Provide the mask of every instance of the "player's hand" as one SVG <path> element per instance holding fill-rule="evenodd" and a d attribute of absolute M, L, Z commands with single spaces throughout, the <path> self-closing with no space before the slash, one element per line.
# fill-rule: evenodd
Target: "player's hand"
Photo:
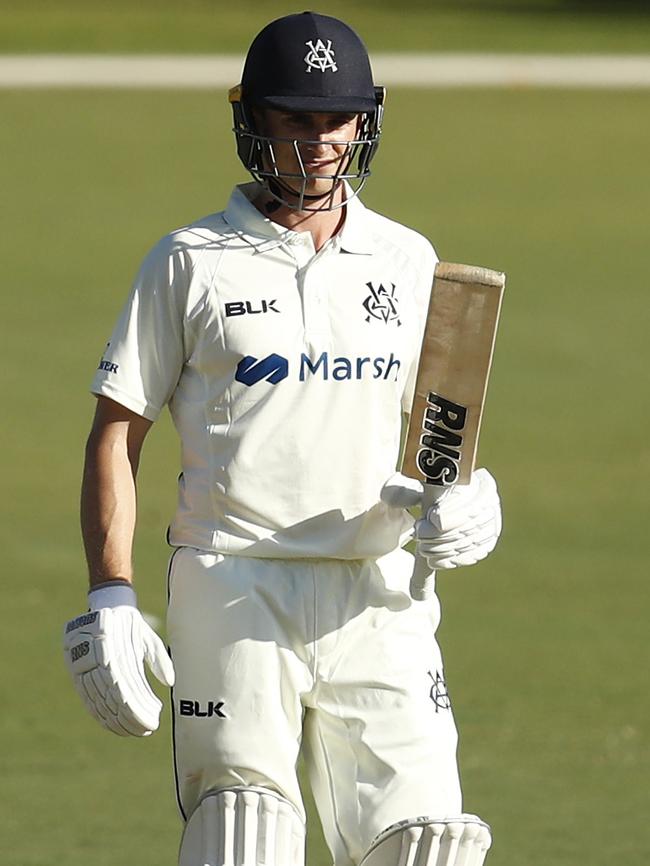
<path fill-rule="evenodd" d="M 89 712 L 102 726 L 121 736 L 148 736 L 158 728 L 162 704 L 150 687 L 144 672 L 144 661 L 160 682 L 170 687 L 174 684 L 174 668 L 163 642 L 145 621 L 135 605 L 135 592 L 120 592 L 127 587 L 113 587 L 89 593 L 91 610 L 68 622 L 64 631 L 64 646 L 65 662 L 76 688 Z"/>
<path fill-rule="evenodd" d="M 500 501 L 495 480 L 487 469 L 478 469 L 473 474 L 469 485 L 459 485 L 451 488 L 440 497 L 415 524 L 417 553 L 425 559 L 432 570 L 453 568 L 473 564 L 485 558 L 495 547 L 501 532 L 502 522 Z M 393 507 L 412 507 L 418 504 L 422 498 L 423 486 L 419 481 L 397 474 L 390 479 L 384 487 L 381 494 L 382 501 Z"/>
<path fill-rule="evenodd" d="M 500 501 L 495 480 L 487 469 L 478 469 L 473 474 L 469 485 L 458 485 L 453 487 L 431 506 L 421 520 L 417 521 L 415 526 L 418 554 L 425 557 L 431 570 L 446 569 L 471 565 L 485 558 L 495 547 L 502 529 L 502 521 Z"/>

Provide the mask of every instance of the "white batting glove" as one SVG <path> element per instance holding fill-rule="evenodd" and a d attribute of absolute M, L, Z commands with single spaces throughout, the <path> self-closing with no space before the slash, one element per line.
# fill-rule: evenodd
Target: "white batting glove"
<path fill-rule="evenodd" d="M 67 623 L 64 632 L 64 648 L 65 662 L 76 688 L 89 712 L 104 727 L 121 736 L 148 736 L 158 728 L 162 704 L 150 687 L 144 672 L 144 660 L 159 681 L 170 688 L 174 682 L 174 668 L 163 642 L 145 621 L 136 605 L 136 594 L 130 586 L 119 584 L 99 587 L 89 593 L 90 610 Z"/>
<path fill-rule="evenodd" d="M 417 554 L 423 556 L 432 570 L 447 569 L 473 564 L 485 558 L 495 547 L 501 532 L 502 524 L 500 501 L 495 480 L 487 469 L 478 469 L 473 474 L 469 485 L 459 485 L 451 488 L 442 495 L 415 524 Z M 413 507 L 420 502 L 423 491 L 422 483 L 397 473 L 389 480 L 382 490 L 380 499 L 392 507 Z"/>

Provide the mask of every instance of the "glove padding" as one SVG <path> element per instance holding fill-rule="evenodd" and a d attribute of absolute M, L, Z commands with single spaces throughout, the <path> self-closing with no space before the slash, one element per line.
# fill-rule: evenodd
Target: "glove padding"
<path fill-rule="evenodd" d="M 470 485 L 456 486 L 446 491 L 415 524 L 417 554 L 423 556 L 432 570 L 453 568 L 473 564 L 485 558 L 495 547 L 501 532 L 502 524 L 500 501 L 495 480 L 487 469 L 478 469 L 472 475 Z M 382 501 L 393 507 L 413 507 L 421 501 L 423 487 L 421 483 L 398 473 L 389 480 L 380 493 Z"/>
<path fill-rule="evenodd" d="M 174 684 L 174 671 L 172 662 L 162 641 L 146 622 L 137 608 L 129 604 L 113 607 L 105 607 L 80 615 L 66 624 L 64 635 L 64 650 L 66 666 L 71 674 L 75 687 L 92 716 L 104 727 L 121 736 L 148 736 L 158 728 L 162 704 L 150 687 L 144 672 L 144 660 L 158 680 L 170 687 Z"/>

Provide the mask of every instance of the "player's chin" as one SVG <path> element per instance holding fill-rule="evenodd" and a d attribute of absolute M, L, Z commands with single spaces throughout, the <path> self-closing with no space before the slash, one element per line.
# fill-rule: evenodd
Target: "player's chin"
<path fill-rule="evenodd" d="M 330 173 L 327 177 L 321 177 L 314 175 L 309 175 L 306 180 L 304 187 L 304 194 L 311 198 L 316 198 L 320 197 L 325 198 L 331 197 L 338 189 L 342 183 L 341 179 L 333 178 Z"/>
<path fill-rule="evenodd" d="M 333 202 L 339 198 L 342 181 L 329 175 L 328 177 L 321 177 L 307 176 L 304 181 L 300 182 L 294 179 L 284 184 L 285 190 L 297 205 L 301 202 L 308 204 L 307 210 L 320 209 L 319 204 L 324 209 L 330 209 Z"/>

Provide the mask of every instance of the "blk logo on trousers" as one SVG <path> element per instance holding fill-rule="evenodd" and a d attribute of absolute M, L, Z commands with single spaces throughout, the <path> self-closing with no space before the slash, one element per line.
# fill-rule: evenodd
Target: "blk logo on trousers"
<path fill-rule="evenodd" d="M 200 701 L 190 700 L 179 700 L 179 709 L 180 715 L 194 717 L 209 718 L 214 716 L 225 719 L 227 716 L 223 711 L 224 701 L 208 701 L 203 706 Z"/>

